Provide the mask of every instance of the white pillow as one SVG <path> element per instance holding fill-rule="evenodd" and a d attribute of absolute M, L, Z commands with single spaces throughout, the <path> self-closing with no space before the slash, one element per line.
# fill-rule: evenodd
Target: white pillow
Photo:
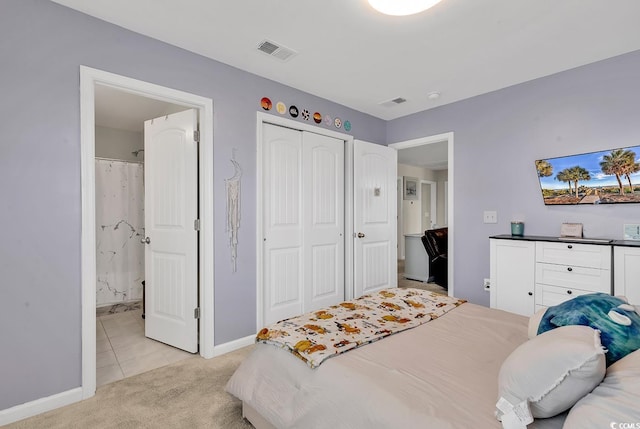
<path fill-rule="evenodd" d="M 559 414 L 573 406 L 576 402 L 594 389 L 604 377 L 606 370 L 604 352 L 600 340 L 600 332 L 589 327 L 576 325 L 560 327 L 546 332 L 524 343 L 512 352 L 503 363 L 498 377 L 499 396 L 515 405 L 527 400 L 534 418 L 547 418 Z M 501 418 L 502 414 L 499 410 L 496 415 Z"/>
<path fill-rule="evenodd" d="M 613 363 L 607 370 L 606 376 L 600 385 L 595 388 L 592 392 L 577 402 L 571 410 L 565 422 L 566 428 L 595 429 L 614 427 L 619 429 L 620 425 L 612 425 L 612 423 L 631 423 L 637 425 L 627 427 L 640 427 L 640 349 Z"/>

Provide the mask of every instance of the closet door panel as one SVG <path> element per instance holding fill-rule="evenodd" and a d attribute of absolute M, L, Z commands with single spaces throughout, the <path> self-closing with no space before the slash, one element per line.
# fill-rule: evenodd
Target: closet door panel
<path fill-rule="evenodd" d="M 269 324 L 301 313 L 303 309 L 302 294 L 299 287 L 303 284 L 303 263 L 302 162 L 302 137 L 301 132 L 282 127 L 265 124 L 263 128 L 263 169 L 264 173 L 263 190 L 263 229 L 264 233 L 263 244 L 264 265 L 263 269 L 264 305 L 264 323 Z"/>
<path fill-rule="evenodd" d="M 303 189 L 304 243 L 304 310 L 309 311 L 341 302 L 344 298 L 344 141 L 337 139 L 303 131 L 303 176 L 302 185 Z"/>

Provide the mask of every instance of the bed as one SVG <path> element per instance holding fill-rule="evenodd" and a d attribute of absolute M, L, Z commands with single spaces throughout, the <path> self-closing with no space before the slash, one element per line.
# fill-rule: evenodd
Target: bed
<path fill-rule="evenodd" d="M 242 400 L 244 416 L 258 429 L 275 428 L 470 428 L 501 428 L 502 424 L 495 417 L 498 394 L 498 376 L 502 363 L 516 348 L 527 341 L 528 318 L 503 311 L 466 303 L 429 322 L 327 359 L 314 369 L 292 354 L 270 344 L 259 344 L 233 375 L 226 387 L 228 392 Z M 536 420 L 529 428 L 561 428 L 566 417 L 564 413 L 552 418 Z"/>

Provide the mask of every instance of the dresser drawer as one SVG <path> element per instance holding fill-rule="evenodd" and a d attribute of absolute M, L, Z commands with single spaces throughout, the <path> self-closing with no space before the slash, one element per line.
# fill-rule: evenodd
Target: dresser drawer
<path fill-rule="evenodd" d="M 544 263 L 536 263 L 535 283 L 538 284 L 557 286 L 570 289 L 574 288 L 591 292 L 598 292 L 611 293 L 611 271 L 602 269 L 588 268 L 577 266 L 560 265 Z"/>
<path fill-rule="evenodd" d="M 554 306 L 566 301 L 577 296 L 593 293 L 593 291 L 585 290 L 574 288 L 569 288 L 547 285 L 543 285 L 537 284 L 536 287 L 535 297 L 536 303 L 536 310 L 541 309 L 539 308 Z"/>
<path fill-rule="evenodd" d="M 590 268 L 605 269 L 609 270 L 611 267 L 611 246 L 575 243 L 536 242 L 536 261 L 554 264 L 585 267 Z"/>

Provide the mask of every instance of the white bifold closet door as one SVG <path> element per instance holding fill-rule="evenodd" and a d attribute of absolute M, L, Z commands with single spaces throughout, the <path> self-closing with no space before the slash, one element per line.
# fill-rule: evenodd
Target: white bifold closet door
<path fill-rule="evenodd" d="M 344 142 L 338 139 L 265 123 L 263 130 L 263 269 L 264 324 L 268 324 L 312 310 L 341 302 L 344 298 Z"/>

